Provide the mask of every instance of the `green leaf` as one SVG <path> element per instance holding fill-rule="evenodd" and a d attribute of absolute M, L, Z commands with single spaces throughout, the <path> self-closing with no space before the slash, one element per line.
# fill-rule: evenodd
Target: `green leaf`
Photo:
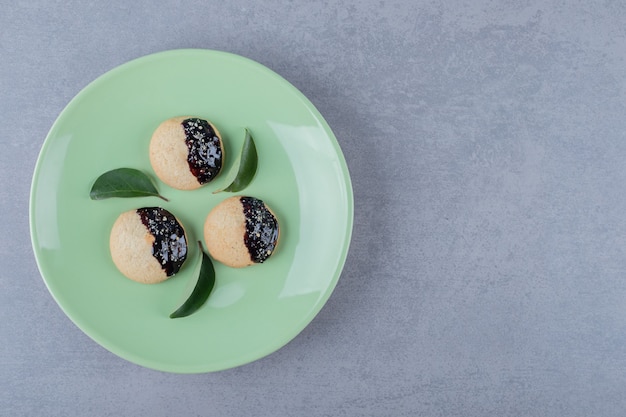
<path fill-rule="evenodd" d="M 245 130 L 245 137 L 241 152 L 237 160 L 231 169 L 231 173 L 237 170 L 237 173 L 231 184 L 222 190 L 215 191 L 214 193 L 217 193 L 221 191 L 234 192 L 240 191 L 246 188 L 252 180 L 256 173 L 258 162 L 258 158 L 255 143 L 247 127 Z"/>
<path fill-rule="evenodd" d="M 138 197 L 155 196 L 167 201 L 167 199 L 159 194 L 157 189 L 151 179 L 140 170 L 129 168 L 119 168 L 107 172 L 98 177 L 94 183 L 90 192 L 90 196 L 92 200 L 98 200 L 116 197 L 128 198 L 129 197 Z"/>
<path fill-rule="evenodd" d="M 170 318 L 179 318 L 189 316 L 198 310 L 207 300 L 215 284 L 215 271 L 211 259 L 204 253 L 201 242 L 198 242 L 202 258 L 200 270 L 197 282 L 192 292 L 186 301 L 174 312 L 170 314 Z"/>

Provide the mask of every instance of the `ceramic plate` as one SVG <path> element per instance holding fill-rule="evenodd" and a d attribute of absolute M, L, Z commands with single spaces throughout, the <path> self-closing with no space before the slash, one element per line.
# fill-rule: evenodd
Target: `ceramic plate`
<path fill-rule="evenodd" d="M 44 143 L 34 172 L 30 204 L 31 237 L 38 265 L 50 293 L 70 319 L 91 338 L 120 357 L 143 366 L 168 372 L 189 373 L 216 371 L 245 364 L 276 351 L 303 330 L 324 305 L 337 283 L 348 251 L 353 219 L 352 190 L 346 163 L 331 129 L 307 98 L 279 75 L 251 60 L 228 53 L 204 50 L 173 50 L 139 58 L 114 69 L 92 82 L 67 105 L 52 127 Z M 233 194 L 212 192 L 226 185 L 227 174 L 242 144 L 246 126 L 255 138 L 259 159 L 257 176 L 241 194 L 263 199 L 275 212 L 281 225 L 281 240 L 274 255 L 264 263 L 237 270 L 215 262 L 216 285 L 208 301 L 198 312 L 186 318 L 170 319 L 169 315 L 186 299 L 196 281 L 200 250 L 191 243 L 189 258 L 179 273 L 163 283 L 152 285 L 137 284 L 121 275 L 110 259 L 108 242 L 111 226 L 121 212 L 141 207 L 160 205 L 175 214 L 185 226 L 190 243 L 202 239 L 202 228 L 206 215 L 216 204 Z M 153 130 L 166 118 L 190 114 L 211 120 L 223 135 L 226 157 L 224 173 L 198 191 L 178 191 L 157 180 L 149 162 L 148 147 Z M 89 197 L 91 186 L 100 174 L 118 167 L 138 168 L 152 177 L 169 203 L 154 197 L 92 201 Z"/>

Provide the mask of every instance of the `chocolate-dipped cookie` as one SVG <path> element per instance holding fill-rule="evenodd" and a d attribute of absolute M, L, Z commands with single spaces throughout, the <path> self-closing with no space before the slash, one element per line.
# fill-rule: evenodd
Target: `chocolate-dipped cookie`
<path fill-rule="evenodd" d="M 274 252 L 279 239 L 279 226 L 277 218 L 264 202 L 254 197 L 242 196 L 234 196 L 226 199 L 212 209 L 205 220 L 204 229 L 205 244 L 211 256 L 216 260 L 228 266 L 238 268 L 248 266 L 266 261 Z"/>
<path fill-rule="evenodd" d="M 221 135 L 215 126 L 207 120 L 197 117 L 175 117 L 162 122 L 153 133 L 149 147 L 149 155 L 151 164 L 157 176 L 165 183 L 174 188 L 184 190 L 191 190 L 196 189 L 213 180 L 220 172 L 223 166 L 224 152 Z"/>
<path fill-rule="evenodd" d="M 179 221 L 168 211 L 159 207 L 147 207 L 125 212 L 118 217 L 112 228 L 110 236 L 110 250 L 113 261 L 122 274 L 135 281 L 142 283 L 157 283 L 165 280 L 178 272 L 187 258 L 187 240 L 184 229 Z"/>

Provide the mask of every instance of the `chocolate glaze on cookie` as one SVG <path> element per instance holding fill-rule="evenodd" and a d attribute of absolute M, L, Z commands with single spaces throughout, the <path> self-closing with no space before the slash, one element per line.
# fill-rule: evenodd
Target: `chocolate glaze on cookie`
<path fill-rule="evenodd" d="M 155 239 L 152 246 L 152 256 L 158 261 L 168 277 L 173 275 L 179 271 L 187 256 L 187 244 L 183 228 L 174 216 L 168 211 L 159 207 L 147 207 L 137 209 L 137 213 L 140 217 L 142 222 Z"/>
<path fill-rule="evenodd" d="M 187 159 L 191 173 L 195 176 L 200 184 L 205 184 L 212 180 L 220 172 L 222 165 L 222 150 L 220 140 L 216 132 L 210 124 L 205 120 L 198 118 L 189 118 L 182 121 L 182 125 L 185 132 L 186 137 L 185 141 L 189 151 Z"/>
<path fill-rule="evenodd" d="M 256 263 L 263 263 L 273 252 L 278 241 L 279 231 L 277 219 L 274 216 L 262 201 L 253 197 L 241 197 L 241 201 L 246 222 L 246 229 L 244 237 L 244 242 L 250 254 L 252 261 Z"/>

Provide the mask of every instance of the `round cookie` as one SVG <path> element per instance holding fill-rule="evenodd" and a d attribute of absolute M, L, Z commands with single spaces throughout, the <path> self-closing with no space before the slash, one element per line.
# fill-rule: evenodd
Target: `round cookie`
<path fill-rule="evenodd" d="M 187 240 L 184 229 L 175 216 L 165 209 L 158 207 L 147 207 L 125 212 L 118 217 L 112 228 L 110 236 L 110 251 L 112 259 L 117 268 L 127 277 L 137 282 L 149 284 L 161 282 L 178 272 L 187 257 Z"/>
<path fill-rule="evenodd" d="M 205 119 L 191 116 L 187 117 L 176 117 L 163 121 L 153 133 L 149 147 L 149 155 L 151 164 L 157 176 L 165 183 L 174 188 L 182 190 L 192 190 L 198 188 L 214 179 L 220 172 L 223 165 L 224 153 L 221 135 L 215 126 Z"/>
<path fill-rule="evenodd" d="M 204 237 L 207 250 L 214 259 L 228 266 L 238 268 L 264 262 L 274 252 L 279 239 L 279 225 L 276 217 L 263 201 L 253 197 L 243 196 L 235 196 L 226 199 L 212 209 L 205 220 L 204 229 Z"/>

